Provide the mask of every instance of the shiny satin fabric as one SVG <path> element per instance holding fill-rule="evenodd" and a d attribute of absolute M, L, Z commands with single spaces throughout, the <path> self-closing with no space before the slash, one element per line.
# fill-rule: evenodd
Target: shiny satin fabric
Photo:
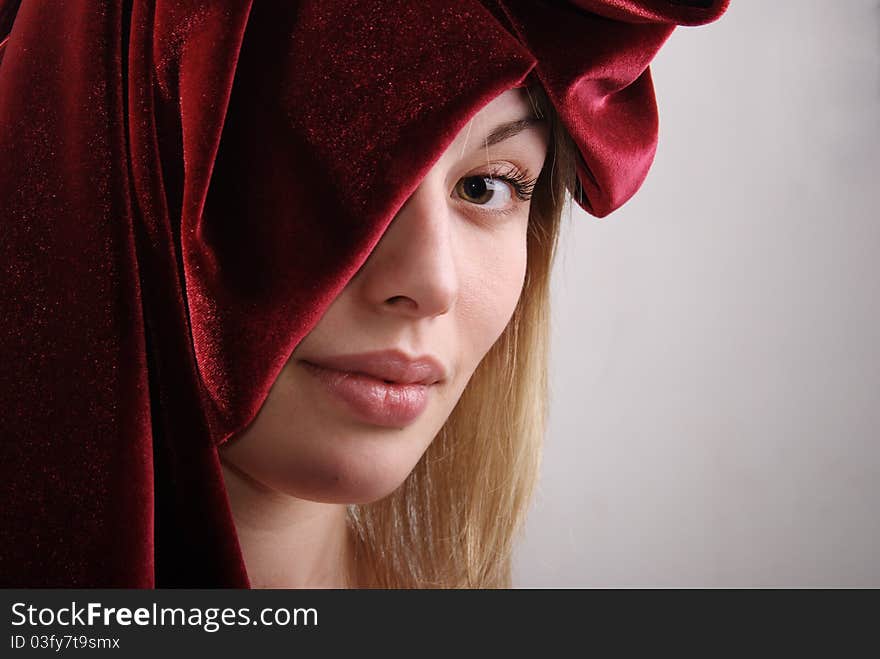
<path fill-rule="evenodd" d="M 0 0 L 0 475 L 0 585 L 70 587 L 249 587 L 215 449 L 251 422 L 290 354 L 365 260 L 400 207 L 461 128 L 482 107 L 508 88 L 540 82 L 580 149 L 578 202 L 597 218 L 611 213 L 634 194 L 647 174 L 657 143 L 657 114 L 648 63 L 676 26 L 709 23 L 724 13 L 727 0 L 433 1 L 196 2 L 192 0 L 127 0 L 123 2 Z"/>

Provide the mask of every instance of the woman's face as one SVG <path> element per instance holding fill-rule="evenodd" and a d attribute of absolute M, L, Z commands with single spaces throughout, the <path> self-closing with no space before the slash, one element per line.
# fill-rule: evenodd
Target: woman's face
<path fill-rule="evenodd" d="M 536 121 L 525 89 L 510 89 L 485 106 L 458 135 L 398 213 L 367 260 L 296 349 L 274 383 L 258 415 L 247 428 L 220 448 L 222 461 L 264 486 L 306 500 L 341 503 L 367 503 L 388 495 L 405 480 L 449 416 L 476 367 L 501 334 L 513 314 L 524 282 L 530 192 L 544 164 L 548 141 L 546 122 Z M 374 359 L 356 357 L 388 351 Z"/>

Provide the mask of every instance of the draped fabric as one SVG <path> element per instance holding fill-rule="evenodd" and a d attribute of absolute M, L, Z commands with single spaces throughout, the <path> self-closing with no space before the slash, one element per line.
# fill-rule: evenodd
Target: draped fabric
<path fill-rule="evenodd" d="M 523 0 L 229 1 L 161 0 L 0 0 L 0 531 L 0 585 L 38 587 L 249 587 L 215 449 L 251 422 L 288 357 L 365 260 L 405 200 L 467 121 L 499 93 L 539 81 L 580 149 L 578 202 L 596 217 L 604 217 L 631 197 L 647 174 L 657 143 L 657 115 L 648 63 L 676 26 L 706 24 L 723 14 L 728 0 Z"/>

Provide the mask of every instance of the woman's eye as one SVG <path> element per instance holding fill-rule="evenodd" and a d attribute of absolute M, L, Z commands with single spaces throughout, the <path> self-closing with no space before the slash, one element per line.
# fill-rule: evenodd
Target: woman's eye
<path fill-rule="evenodd" d="M 456 185 L 455 191 L 459 197 L 471 203 L 492 208 L 504 208 L 509 204 L 513 196 L 510 185 L 506 182 L 500 179 L 487 176 L 471 176 L 461 179 Z"/>

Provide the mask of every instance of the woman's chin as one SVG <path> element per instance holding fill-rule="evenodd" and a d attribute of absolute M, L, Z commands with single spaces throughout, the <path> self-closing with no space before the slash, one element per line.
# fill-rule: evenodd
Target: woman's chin
<path fill-rule="evenodd" d="M 419 458 L 407 460 L 398 453 L 383 451 L 344 452 L 323 451 L 317 456 L 300 455 L 294 460 L 276 461 L 270 464 L 255 464 L 235 459 L 235 455 L 227 455 L 227 459 L 257 482 L 276 491 L 299 499 L 323 503 L 344 504 L 366 504 L 375 502 L 393 493 L 406 480 Z"/>

